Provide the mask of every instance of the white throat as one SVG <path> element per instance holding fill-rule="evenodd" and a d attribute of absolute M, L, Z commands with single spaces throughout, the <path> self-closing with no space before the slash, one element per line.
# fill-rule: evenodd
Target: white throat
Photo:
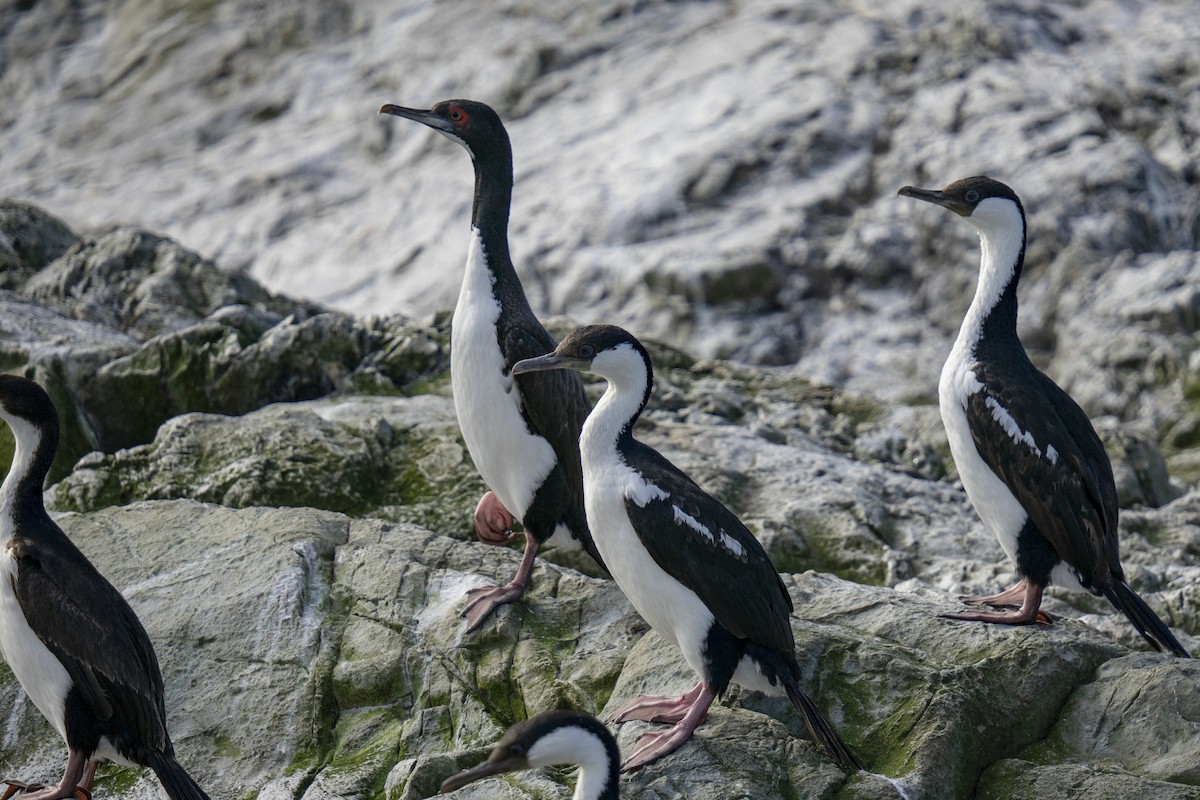
<path fill-rule="evenodd" d="M 955 349 L 968 356 L 982 332 L 982 325 L 988 314 L 997 304 L 1014 275 L 1017 261 L 1024 243 L 1024 223 L 1017 205 L 1010 200 L 1001 198 L 988 198 L 978 204 L 971 216 L 966 218 L 978 231 L 981 244 L 981 261 L 979 277 L 975 294 L 961 327 Z"/>
<path fill-rule="evenodd" d="M 631 344 L 623 344 L 614 349 L 602 352 L 593 359 L 590 370 L 608 380 L 608 388 L 584 423 L 580 437 L 581 457 L 585 464 L 596 459 L 602 459 L 608 454 L 614 452 L 618 435 L 640 408 L 650 376 L 640 353 Z"/>
<path fill-rule="evenodd" d="M 580 727 L 566 726 L 538 740 L 529 750 L 528 759 L 531 766 L 538 767 L 560 764 L 577 763 L 580 768 L 573 800 L 597 800 L 604 794 L 609 774 L 609 754 L 603 743 L 597 735 Z"/>

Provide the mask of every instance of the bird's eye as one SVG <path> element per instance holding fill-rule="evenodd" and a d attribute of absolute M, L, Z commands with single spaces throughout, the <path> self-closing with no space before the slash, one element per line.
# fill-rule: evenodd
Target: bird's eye
<path fill-rule="evenodd" d="M 454 107 L 449 109 L 447 114 L 451 121 L 455 122 L 457 124 L 461 125 L 465 123 L 468 117 L 465 111 L 458 107 Z"/>
<path fill-rule="evenodd" d="M 509 756 L 520 758 L 525 756 L 525 746 L 519 743 L 515 743 L 509 747 Z"/>
<path fill-rule="evenodd" d="M 594 356 L 595 352 L 594 346 L 585 343 L 578 348 L 578 355 L 584 358 L 590 358 Z"/>
<path fill-rule="evenodd" d="M 980 199 L 980 195 L 978 191 L 973 189 L 969 189 L 964 195 L 964 199 L 969 203 L 975 203 Z"/>

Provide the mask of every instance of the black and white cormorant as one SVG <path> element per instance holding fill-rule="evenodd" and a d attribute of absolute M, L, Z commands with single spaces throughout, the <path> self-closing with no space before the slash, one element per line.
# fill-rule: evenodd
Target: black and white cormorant
<path fill-rule="evenodd" d="M 1015 565 L 1021 579 L 1012 589 L 990 597 L 968 598 L 969 602 L 995 608 L 944 615 L 950 618 L 1012 624 L 1049 620 L 1040 609 L 1044 588 L 1051 582 L 1106 596 L 1156 649 L 1187 657 L 1187 652 L 1163 622 L 1126 583 L 1119 558 L 1117 498 L 1111 466 L 1101 442 L 1085 413 L 1070 397 L 1032 364 L 1017 336 L 1017 291 L 1026 249 L 1026 217 L 1021 202 L 1009 186 L 982 175 L 956 181 L 940 191 L 903 187 L 898 194 L 943 206 L 965 218 L 980 233 L 982 256 L 978 286 L 950 355 L 942 370 L 939 386 L 940 409 L 953 456 L 969 499 Z"/>
<path fill-rule="evenodd" d="M 495 746 L 485 762 L 449 778 L 441 785 L 440 794 L 446 794 L 486 777 L 522 770 L 560 764 L 577 764 L 580 768 L 573 800 L 616 800 L 619 796 L 619 776 L 620 754 L 613 735 L 594 717 L 569 711 L 552 711 L 543 713 L 512 726 Z"/>
<path fill-rule="evenodd" d="M 811 734 L 842 764 L 861 768 L 861 764 L 800 685 L 801 673 L 796 660 L 790 618 L 792 601 L 764 549 L 738 518 L 655 450 L 633 438 L 632 429 L 650 397 L 654 373 L 646 350 L 636 338 L 618 327 L 602 325 L 582 328 L 569 335 L 552 354 L 518 363 L 512 371 L 519 374 L 570 367 L 590 371 L 608 380 L 608 387 L 584 426 L 580 442 L 588 519 L 607 567 L 636 610 L 660 635 L 677 645 L 701 681 L 681 698 L 640 696 L 616 712 L 611 719 L 676 723 L 670 730 L 645 734 L 622 767 L 632 771 L 676 750 L 703 721 L 713 700 L 724 693 L 731 682 L 774 695 L 786 695 L 802 715 Z"/>
<path fill-rule="evenodd" d="M 380 112 L 403 117 L 429 126 L 467 149 L 474 163 L 475 183 L 470 242 L 465 272 L 451 327 L 451 382 L 456 413 L 467 449 L 489 490 L 480 501 L 474 517 L 479 540 L 503 546 L 516 538 L 511 529 L 514 518 L 520 520 L 526 531 L 525 553 L 513 581 L 502 587 L 472 590 L 466 611 L 469 629 L 475 629 L 497 606 L 520 599 L 526 589 L 539 546 L 553 539 L 554 544 L 582 547 L 603 566 L 590 535 L 583 506 L 578 437 L 589 407 L 580 378 L 567 372 L 524 376 L 515 380 L 510 368 L 518 361 L 553 350 L 556 343 L 531 310 L 509 255 L 507 232 L 513 182 L 512 154 L 508 135 L 497 113 L 484 103 L 448 99 L 425 111 L 384 104 Z"/>
<path fill-rule="evenodd" d="M 23 789 L 22 800 L 88 797 L 98 762 L 105 759 L 129 766 L 152 768 L 172 800 L 207 800 L 207 796 L 178 763 L 166 727 L 162 677 L 151 641 L 124 597 L 106 580 L 48 516 L 43 505 L 43 483 L 55 455 L 59 434 L 58 415 L 50 398 L 37 383 L 12 375 L 0 375 L 0 416 L 12 430 L 16 445 L 11 468 L 0 489 L 0 651 L 30 699 L 66 742 L 70 753 L 63 778 L 56 787 L 33 786 L 10 780 L 4 799 Z"/>

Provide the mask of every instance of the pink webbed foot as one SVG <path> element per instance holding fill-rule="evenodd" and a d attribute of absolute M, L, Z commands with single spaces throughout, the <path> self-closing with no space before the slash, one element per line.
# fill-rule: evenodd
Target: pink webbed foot
<path fill-rule="evenodd" d="M 482 497 L 477 505 L 474 516 L 474 523 L 478 539 L 484 543 L 494 545 L 506 545 L 514 541 L 521 534 L 512 532 L 514 517 L 503 505 L 496 495 L 489 490 Z"/>
<path fill-rule="evenodd" d="M 998 594 L 987 596 L 960 596 L 959 599 L 963 602 L 970 605 L 985 605 L 993 607 L 1019 607 L 1023 600 L 1027 590 L 1027 581 L 1022 578 L 1016 585 Z"/>
<path fill-rule="evenodd" d="M 7 780 L 2 782 L 8 786 L 0 797 L 0 800 L 9 800 L 13 798 L 20 800 L 66 800 L 70 798 L 77 798 L 77 800 L 92 800 L 92 794 L 90 790 L 82 786 L 78 786 L 73 789 L 67 789 L 60 786 L 48 787 L 43 784 L 31 784 L 15 780 Z"/>
<path fill-rule="evenodd" d="M 695 687 L 679 697 L 644 695 L 639 695 L 608 716 L 605 721 L 611 724 L 634 720 L 658 723 L 678 723 L 693 706 L 703 691 L 703 683 L 699 682 Z"/>
<path fill-rule="evenodd" d="M 481 625 L 495 609 L 502 605 L 514 602 L 522 597 L 528 585 L 539 546 L 537 540 L 527 534 L 524 553 L 516 574 L 510 583 L 499 587 L 481 587 L 467 592 L 468 602 L 462 616 L 467 619 L 467 632 L 473 631 Z"/>
<path fill-rule="evenodd" d="M 982 610 L 961 612 L 938 615 L 944 618 L 961 620 L 986 622 L 996 624 L 1020 625 L 1033 623 L 1052 624 L 1052 619 L 1048 613 L 1039 610 L 1044 588 L 1026 580 L 1011 589 L 996 596 L 980 599 L 986 600 L 988 605 L 1005 605 L 1020 598 L 1021 606 L 1014 610 Z"/>
<path fill-rule="evenodd" d="M 701 684 L 700 689 L 690 707 L 678 722 L 671 728 L 665 731 L 646 733 L 640 737 L 633 751 L 621 766 L 622 772 L 633 772 L 675 751 L 685 743 L 704 720 L 715 696 L 709 688 Z"/>

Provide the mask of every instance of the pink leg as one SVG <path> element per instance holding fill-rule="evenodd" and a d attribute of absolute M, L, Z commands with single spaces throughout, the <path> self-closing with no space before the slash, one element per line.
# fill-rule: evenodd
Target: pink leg
<path fill-rule="evenodd" d="M 1043 592 L 1043 587 L 1037 585 L 1030 581 L 1026 581 L 1023 600 L 1019 609 L 1012 611 L 973 611 L 938 615 L 944 618 L 1016 625 L 1036 622 L 1051 623 L 1051 619 L 1048 614 L 1039 610 Z"/>
<path fill-rule="evenodd" d="M 93 759 L 87 762 L 82 779 L 77 790 L 86 792 L 87 800 L 90 800 L 91 794 L 96 772 L 99 764 L 99 760 Z"/>
<path fill-rule="evenodd" d="M 468 621 L 467 632 L 473 631 L 500 605 L 511 603 L 523 596 L 528 584 L 539 546 L 537 540 L 527 533 L 524 553 L 517 572 L 512 581 L 505 586 L 490 588 L 479 588 L 471 590 L 467 593 L 468 599 L 467 607 L 461 616 L 466 617 Z"/>
<path fill-rule="evenodd" d="M 702 684 L 702 689 L 691 706 L 677 724 L 665 731 L 647 733 L 640 737 L 634 750 L 621 766 L 622 772 L 632 772 L 675 751 L 687 741 L 696 729 L 705 719 L 715 695 L 707 686 Z"/>
<path fill-rule="evenodd" d="M 503 505 L 496 495 L 489 490 L 482 497 L 477 505 L 474 516 L 474 522 L 477 536 L 481 542 L 494 545 L 506 545 L 515 540 L 519 534 L 512 532 L 514 517 Z"/>
<path fill-rule="evenodd" d="M 959 600 L 972 605 L 986 605 L 994 607 L 1017 606 L 1022 602 L 1027 590 L 1027 580 L 1023 579 L 1012 587 L 998 594 L 989 596 L 961 596 Z"/>
<path fill-rule="evenodd" d="M 607 717 L 606 721 L 611 724 L 632 720 L 638 720 L 659 723 L 679 723 L 703 692 L 704 684 L 702 680 L 692 689 L 678 698 L 666 696 L 640 695 L 629 702 Z"/>
<path fill-rule="evenodd" d="M 9 794 L 14 786 L 21 786 L 25 793 L 20 796 L 19 800 L 61 800 L 80 796 L 77 794 L 85 770 L 86 760 L 83 756 L 71 749 L 63 778 L 56 787 L 27 786 L 14 781 L 7 782 L 11 788 L 6 792 L 5 797 L 11 797 L 15 792 Z M 86 792 L 86 796 L 90 797 L 90 792 Z"/>

